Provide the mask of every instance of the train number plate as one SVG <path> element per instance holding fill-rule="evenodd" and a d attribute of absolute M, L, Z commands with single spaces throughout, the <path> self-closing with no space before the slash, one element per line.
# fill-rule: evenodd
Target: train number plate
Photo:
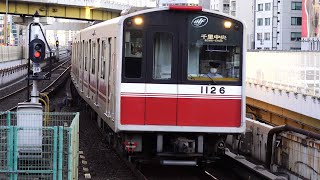
<path fill-rule="evenodd" d="M 224 88 L 226 87 L 222 87 L 208 86 L 201 86 L 201 91 L 200 89 L 201 94 L 225 94 L 226 89 Z"/>

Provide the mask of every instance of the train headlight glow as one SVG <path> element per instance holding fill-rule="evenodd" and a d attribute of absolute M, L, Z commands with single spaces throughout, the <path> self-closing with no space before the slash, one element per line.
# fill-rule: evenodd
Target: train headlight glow
<path fill-rule="evenodd" d="M 226 21 L 224 22 L 224 26 L 226 29 L 230 29 L 232 25 L 232 22 L 228 21 Z"/>
<path fill-rule="evenodd" d="M 141 17 L 138 17 L 134 18 L 134 23 L 137 25 L 142 25 L 143 23 L 143 19 Z"/>

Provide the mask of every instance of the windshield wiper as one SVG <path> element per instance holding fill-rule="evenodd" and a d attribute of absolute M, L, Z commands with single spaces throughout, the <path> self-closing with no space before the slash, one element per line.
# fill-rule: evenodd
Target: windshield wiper
<path fill-rule="evenodd" d="M 206 74 L 208 78 L 210 78 L 212 83 L 214 84 L 212 85 L 217 85 L 217 82 L 213 80 L 215 79 L 213 79 L 207 74 Z M 210 85 L 211 85 L 211 84 L 210 83 Z"/>

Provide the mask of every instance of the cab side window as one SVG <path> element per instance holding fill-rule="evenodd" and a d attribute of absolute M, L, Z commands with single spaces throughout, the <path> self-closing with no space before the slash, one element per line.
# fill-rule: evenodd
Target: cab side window
<path fill-rule="evenodd" d="M 142 54 L 143 46 L 143 34 L 141 30 L 129 30 L 125 32 L 125 55 L 124 70 L 124 74 L 126 78 L 141 78 L 142 74 L 142 64 L 143 52 Z"/>

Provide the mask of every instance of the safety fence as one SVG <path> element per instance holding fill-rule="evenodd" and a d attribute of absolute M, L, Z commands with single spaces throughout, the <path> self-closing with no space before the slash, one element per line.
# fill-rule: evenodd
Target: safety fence
<path fill-rule="evenodd" d="M 320 52 L 307 52 L 299 51 L 301 52 L 279 51 L 261 51 L 257 52 L 247 52 L 246 73 L 246 82 L 251 83 L 262 85 L 275 89 L 279 89 L 291 92 L 303 94 L 318 97 L 320 97 L 320 60 Z"/>
<path fill-rule="evenodd" d="M 79 127 L 79 113 L 53 113 L 55 112 L 45 113 L 17 112 L 2 112 L 0 116 L 0 179 L 21 180 L 28 179 L 59 180 L 69 180 L 78 179 L 78 163 L 79 139 L 78 135 Z"/>
<path fill-rule="evenodd" d="M 24 58 L 23 57 L 23 48 L 20 46 L 0 46 L 0 63 L 8 61 L 16 60 Z"/>

